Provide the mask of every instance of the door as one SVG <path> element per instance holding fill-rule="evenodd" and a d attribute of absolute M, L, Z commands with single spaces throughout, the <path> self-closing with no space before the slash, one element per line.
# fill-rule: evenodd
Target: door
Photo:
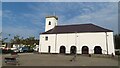
<path fill-rule="evenodd" d="M 51 50 L 51 46 L 48 46 L 48 52 L 49 54 Z"/>
<path fill-rule="evenodd" d="M 99 46 L 95 46 L 94 50 L 94 54 L 102 54 L 102 48 Z"/>
<path fill-rule="evenodd" d="M 70 50 L 70 54 L 76 54 L 76 50 L 77 50 L 76 46 L 71 46 Z"/>
<path fill-rule="evenodd" d="M 61 54 L 65 54 L 66 50 L 65 46 L 61 46 L 60 48 L 60 52 Z"/>
<path fill-rule="evenodd" d="M 89 48 L 87 46 L 83 46 L 82 49 L 82 54 L 89 54 Z"/>

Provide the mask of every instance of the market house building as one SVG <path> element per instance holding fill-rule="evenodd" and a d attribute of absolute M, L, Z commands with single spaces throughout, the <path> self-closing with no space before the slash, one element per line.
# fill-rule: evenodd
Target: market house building
<path fill-rule="evenodd" d="M 54 53 L 71 54 L 77 54 L 75 53 L 80 54 L 114 54 L 115 56 L 114 46 L 113 35 L 113 31 L 96 25 L 92 24 L 81 24 L 65 25 L 57 25 L 58 17 L 54 16 L 48 16 L 46 17 L 45 32 L 41 33 L 40 34 L 39 51 L 41 53 Z"/>

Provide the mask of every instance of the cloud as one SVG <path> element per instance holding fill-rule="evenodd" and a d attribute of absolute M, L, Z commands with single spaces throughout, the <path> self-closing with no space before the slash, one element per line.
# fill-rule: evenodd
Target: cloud
<path fill-rule="evenodd" d="M 73 2 L 69 2 L 63 3 L 65 2 L 60 3 L 56 3 L 52 2 L 48 3 L 47 1 L 47 3 L 43 3 L 29 4 L 28 5 L 29 8 L 35 11 L 36 17 L 41 16 L 38 18 L 41 19 L 45 19 L 43 18 L 39 18 L 42 17 L 44 17 L 50 15 L 54 15 L 54 12 L 59 18 L 60 22 L 62 22 L 74 17 L 78 16 L 79 15 L 93 12 L 97 11 L 102 8 L 105 7 L 106 7 L 107 3 L 102 2 L 104 3 L 93 3 L 87 2 L 89 3 L 79 2 L 80 3 L 75 2 L 71 3 Z"/>
<path fill-rule="evenodd" d="M 31 36 L 39 37 L 38 36 L 40 35 L 36 33 L 39 32 L 39 31 L 40 30 L 35 28 L 31 29 L 25 26 L 21 26 L 15 27 L 9 26 L 11 27 L 5 27 L 7 28 L 3 29 L 3 35 L 4 33 L 3 38 L 7 33 L 7 35 L 10 34 L 13 36 L 17 35 L 21 36 L 25 38 Z"/>
<path fill-rule="evenodd" d="M 88 23 L 92 23 L 108 28 L 113 29 L 116 33 L 117 29 L 117 27 L 116 29 L 118 23 L 117 22 L 117 8 L 118 8 L 116 3 L 71 3 L 60 3 L 51 2 L 47 3 L 29 3 L 25 4 L 25 8 L 28 8 L 23 10 L 26 11 L 21 13 L 20 14 L 20 10 L 19 13 L 17 10 L 17 12 L 10 9 L 4 9 L 3 12 L 3 30 L 4 33 L 9 34 L 15 35 L 17 34 L 26 37 L 33 35 L 37 37 L 38 38 L 40 32 L 44 32 L 45 24 L 45 16 L 52 15 L 54 14 L 52 13 L 57 13 L 55 14 L 59 17 L 58 24 L 62 25 L 65 24 L 73 24 Z M 32 10 L 30 11 L 26 10 L 28 9 Z M 14 8 L 13 5 L 12 7 Z"/>
<path fill-rule="evenodd" d="M 18 24 L 15 22 L 17 22 L 17 18 L 16 13 L 15 15 L 12 11 L 8 10 L 3 10 L 2 13 L 2 18 L 3 26 L 7 24 L 10 26 L 14 24 Z"/>
<path fill-rule="evenodd" d="M 0 10 L 0 17 L 2 17 L 2 10 Z"/>
<path fill-rule="evenodd" d="M 30 23 L 35 25 L 38 26 L 39 25 L 39 28 L 41 24 L 42 26 L 41 22 L 42 24 L 43 19 L 40 18 L 42 18 L 41 15 L 42 14 L 34 14 L 26 13 L 28 14 L 23 14 L 20 16 L 24 18 L 21 19 L 27 19 L 28 20 L 29 18 Z"/>
<path fill-rule="evenodd" d="M 43 31 L 43 27 L 42 29 L 37 28 L 41 26 L 41 21 L 40 23 L 39 21 L 39 17 L 37 15 L 31 14 L 27 13 L 29 14 L 14 14 L 12 11 L 8 10 L 4 10 L 3 13 L 3 35 L 4 33 L 3 37 L 4 37 L 8 36 L 5 34 L 10 34 L 14 36 L 15 35 L 19 35 L 24 37 L 35 36 L 37 38 L 39 38 L 39 35 L 40 31 Z M 37 23 L 39 22 L 39 24 Z"/>
<path fill-rule="evenodd" d="M 120 0 L 2 0 L 2 2 L 116 2 L 120 1 Z"/>
<path fill-rule="evenodd" d="M 2 3 L 0 1 L 0 34 L 2 32 Z M 2 35 L 0 35 L 0 36 L 1 36 Z"/>
<path fill-rule="evenodd" d="M 0 9 L 0 34 L 2 31 L 2 11 Z"/>
<path fill-rule="evenodd" d="M 109 3 L 107 6 L 107 7 L 101 9 L 95 12 L 89 13 L 85 13 L 81 15 L 81 14 L 77 16 L 75 16 L 74 18 L 68 19 L 66 22 L 65 20 L 64 22 L 60 24 L 64 24 L 65 21 L 65 25 L 66 24 L 72 24 L 70 23 L 74 24 L 76 24 L 80 23 L 78 24 L 83 23 L 81 24 L 86 23 L 93 23 L 101 26 L 107 28 L 114 30 L 116 34 L 118 31 L 118 27 L 117 29 L 118 25 L 118 12 L 117 8 L 118 10 L 117 3 Z"/>
<path fill-rule="evenodd" d="M 119 6 L 118 11 L 118 19 L 119 17 L 118 23 L 118 27 L 119 25 L 118 29 L 119 35 L 120 33 L 120 2 L 118 2 L 118 8 Z"/>

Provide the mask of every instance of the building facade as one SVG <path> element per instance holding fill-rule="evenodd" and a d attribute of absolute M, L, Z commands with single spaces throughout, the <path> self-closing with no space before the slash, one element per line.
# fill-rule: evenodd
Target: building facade
<path fill-rule="evenodd" d="M 80 54 L 113 54 L 115 55 L 114 43 L 113 38 L 113 31 L 108 29 L 103 28 L 99 26 L 92 24 L 83 24 L 67 25 L 57 25 L 57 20 L 59 19 L 55 16 L 47 16 L 46 19 L 45 32 L 41 33 L 40 34 L 39 51 L 41 53 L 54 53 L 71 54 L 77 54 L 75 53 Z"/>

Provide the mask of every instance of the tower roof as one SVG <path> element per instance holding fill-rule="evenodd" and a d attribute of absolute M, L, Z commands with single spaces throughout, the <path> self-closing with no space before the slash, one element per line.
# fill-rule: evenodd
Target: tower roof
<path fill-rule="evenodd" d="M 112 30 L 106 29 L 102 27 L 92 24 L 77 24 L 75 25 L 66 25 L 56 26 L 52 29 L 42 33 L 40 34 L 54 34 L 67 33 L 75 33 L 88 32 L 114 32 Z"/>
<path fill-rule="evenodd" d="M 58 17 L 56 16 L 46 16 L 46 18 L 53 18 L 54 17 L 57 21 L 58 19 Z"/>

